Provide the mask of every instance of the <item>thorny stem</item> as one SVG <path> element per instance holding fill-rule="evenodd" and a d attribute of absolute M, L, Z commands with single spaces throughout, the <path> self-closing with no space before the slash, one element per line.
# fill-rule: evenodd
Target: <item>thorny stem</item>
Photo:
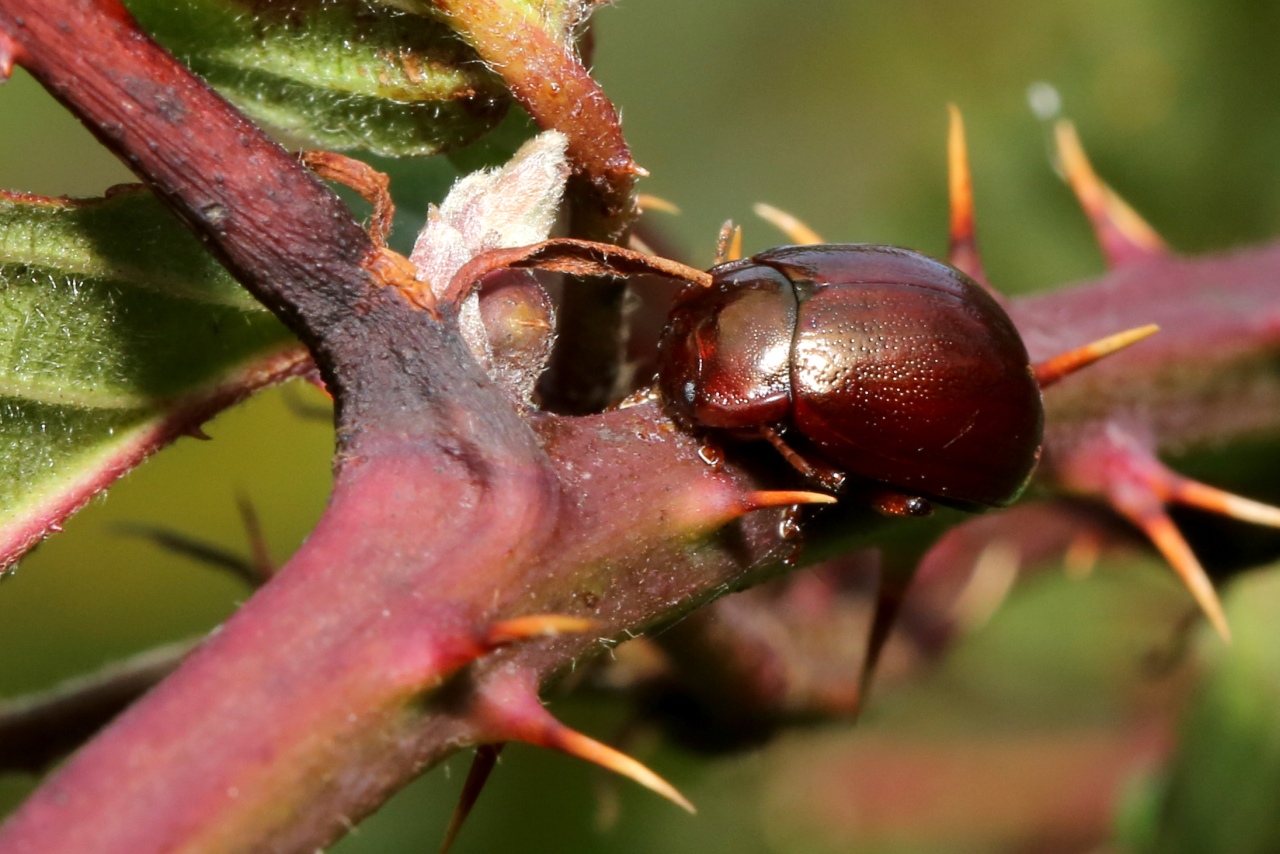
<path fill-rule="evenodd" d="M 464 745 L 534 737 L 545 725 L 503 710 L 538 707 L 532 690 L 599 646 L 594 638 L 570 637 L 530 642 L 487 656 L 483 641 L 491 623 L 539 612 L 591 616 L 605 639 L 640 631 L 777 572 L 776 517 L 762 511 L 720 528 L 754 482 L 736 462 L 714 472 L 698 462 L 696 440 L 676 431 L 652 404 L 580 420 L 537 416 L 526 424 L 477 369 L 449 321 L 433 322 L 368 273 L 373 245 L 331 192 L 140 33 L 116 0 L 0 0 L 0 51 L 24 65 L 153 186 L 243 282 L 311 347 L 339 403 L 339 453 L 333 498 L 315 532 L 298 554 L 168 680 L 70 761 L 0 830 L 0 852 L 311 851 L 326 844 L 420 771 Z M 1261 282 L 1280 264 L 1280 250 L 1274 248 L 1201 265 L 1159 258 L 1160 270 L 1129 268 L 1126 277 L 1165 274 L 1163 305 L 1193 301 L 1209 272 L 1236 282 L 1245 267 Z M 1016 311 L 1035 356 L 1052 354 L 1095 337 L 1065 296 Z M 1113 393 L 1137 374 L 1154 383 L 1146 404 L 1169 408 L 1155 428 L 1195 439 L 1185 413 L 1200 401 L 1175 401 L 1164 363 L 1139 361 L 1148 370 L 1109 380 Z M 1105 285 L 1107 332 L 1153 321 L 1171 330 L 1171 320 L 1150 315 L 1149 293 Z M 879 531 L 881 523 L 847 507 L 831 516 L 847 541 Z M 1280 399 L 1273 374 L 1255 369 L 1256 384 L 1227 392 Z M 1203 341 L 1173 343 L 1202 364 Z M 1064 416 L 1051 441 L 1064 448 L 1072 439 Z M 1253 319 L 1224 315 L 1221 336 L 1237 328 Z M 1049 341 L 1068 329 L 1081 340 Z M 1054 391 L 1064 401 L 1072 387 L 1073 379 Z"/>
<path fill-rule="evenodd" d="M 116 0 L 3 0 L 0 19 L 6 49 L 144 178 L 250 289 L 309 345 L 337 400 L 339 445 L 334 492 L 325 514 L 303 548 L 170 678 L 72 759 L 0 831 L 0 852 L 311 851 L 328 843 L 404 783 L 460 746 L 556 732 L 529 719 L 537 686 L 581 656 L 601 649 L 593 636 L 536 641 L 485 660 L 457 681 L 445 680 L 485 651 L 479 642 L 492 622 L 542 612 L 590 615 L 606 639 L 637 632 L 772 571 L 773 521 L 760 512 L 724 536 L 709 538 L 739 504 L 746 475 L 736 467 L 714 472 L 698 461 L 694 439 L 675 433 L 653 405 L 581 421 L 538 420 L 536 435 L 474 364 L 450 321 L 434 322 L 368 273 L 375 248 L 337 199 L 300 165 L 143 35 Z"/>

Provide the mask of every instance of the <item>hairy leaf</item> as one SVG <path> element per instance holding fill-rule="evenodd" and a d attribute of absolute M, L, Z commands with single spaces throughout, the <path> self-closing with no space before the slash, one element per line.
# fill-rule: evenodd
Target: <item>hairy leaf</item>
<path fill-rule="evenodd" d="M 355 0 L 128 0 L 129 9 L 162 43 L 248 114 L 313 146 L 339 150 L 357 148 L 391 156 L 424 155 L 457 148 L 485 133 L 503 117 L 508 103 L 504 85 L 445 24 L 429 16 L 411 14 Z"/>
<path fill-rule="evenodd" d="M 302 369 L 307 360 L 288 332 L 235 282 L 146 190 L 129 188 L 101 200 L 79 202 L 0 194 L 0 503 L 0 566 L 7 566 L 90 497 L 160 445 L 182 433 L 195 431 L 203 419 L 259 386 Z"/>

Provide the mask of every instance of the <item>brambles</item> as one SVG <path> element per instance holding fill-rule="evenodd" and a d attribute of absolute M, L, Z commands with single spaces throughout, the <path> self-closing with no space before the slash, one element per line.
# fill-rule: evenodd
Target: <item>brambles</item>
<path fill-rule="evenodd" d="M 303 168 L 139 36 L 114 4 L 6 1 L 0 8 L 8 53 L 51 87 L 142 173 L 259 299 L 310 346 L 340 409 L 335 491 L 329 509 L 305 547 L 168 681 L 66 765 L 7 827 L 0 843 L 16 850 L 312 850 L 337 836 L 420 770 L 464 746 L 518 739 L 602 758 L 663 789 L 646 771 L 555 722 L 538 700 L 541 688 L 616 640 L 676 621 L 717 596 L 780 573 L 776 510 L 752 512 L 778 472 L 732 454 L 717 471 L 699 461 L 697 440 L 673 428 L 654 403 L 572 419 L 537 411 L 530 385 L 544 359 L 549 317 L 522 273 L 511 299 L 461 331 L 457 303 L 418 286 L 451 287 L 422 272 L 443 251 L 435 244 L 409 276 Z M 1049 398 L 1047 490 L 1146 487 L 1156 498 L 1203 499 L 1207 492 L 1131 464 L 1172 443 L 1202 438 L 1181 412 L 1218 409 L 1261 424 L 1271 395 L 1270 339 L 1231 305 L 1205 310 L 1203 297 L 1227 281 L 1250 299 L 1273 279 L 1273 254 L 1260 249 L 1227 259 L 1200 262 L 1155 255 L 1106 277 L 1093 289 L 1009 305 L 1037 361 L 1151 319 L 1165 327 L 1162 337 L 1054 390 Z M 627 224 L 634 170 L 609 106 L 561 37 L 554 52 L 533 51 L 591 96 L 549 98 L 543 120 L 556 125 L 556 108 L 591 107 L 566 148 L 583 171 L 569 195 L 589 223 L 569 221 L 578 240 Z M 822 710 L 848 710 L 790 666 L 778 681 L 788 693 L 754 692 L 767 728 Z M 814 552 L 886 540 L 892 525 L 853 506 L 835 507 L 813 539 Z M 1136 387 L 1145 396 L 1140 412 L 1123 411 L 1138 442 L 1108 446 L 1097 467 L 1071 467 L 1100 435 L 1115 439 L 1121 397 Z M 531 110 L 545 93 L 519 56 L 480 53 L 522 85 Z M 457 27 L 490 51 L 505 31 L 490 19 L 460 19 Z M 1227 402 L 1216 378 L 1244 368 L 1253 382 Z M 454 224 L 468 257 L 485 247 L 485 233 Z M 697 632 L 688 632 L 683 660 L 671 654 L 664 677 L 696 658 Z M 1219 342 L 1208 356 L 1198 335 L 1211 325 Z M 529 10 L 504 5 L 498 17 L 510 24 Z M 515 369 L 498 381 L 478 361 Z M 981 563 L 1008 572 L 1007 555 Z M 516 53 L 549 39 L 515 40 Z M 920 546 L 927 536 L 919 526 L 906 536 Z M 746 654 L 738 675 L 758 673 Z M 594 143 L 595 173 L 581 147 Z M 531 197 L 548 200 L 545 181 Z"/>

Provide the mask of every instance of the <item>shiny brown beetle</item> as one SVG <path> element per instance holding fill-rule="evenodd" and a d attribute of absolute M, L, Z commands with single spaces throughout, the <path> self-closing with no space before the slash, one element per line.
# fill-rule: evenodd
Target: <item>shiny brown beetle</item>
<path fill-rule="evenodd" d="M 711 269 L 711 286 L 689 285 L 679 295 L 660 345 L 659 385 L 671 414 L 687 428 L 726 431 L 735 438 L 767 438 L 803 473 L 834 492 L 842 489 L 846 473 L 903 498 L 906 513 L 927 512 L 926 498 L 972 510 L 1007 505 L 1023 491 L 1039 459 L 1043 430 L 1042 394 L 1025 347 L 1007 314 L 980 286 L 957 269 L 913 251 L 877 245 L 839 244 L 782 247 Z"/>

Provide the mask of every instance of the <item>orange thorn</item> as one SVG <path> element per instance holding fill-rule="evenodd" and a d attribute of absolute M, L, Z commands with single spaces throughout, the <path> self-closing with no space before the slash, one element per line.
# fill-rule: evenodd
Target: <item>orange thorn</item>
<path fill-rule="evenodd" d="M 837 498 L 828 494 L 809 491 L 773 490 L 760 490 L 747 493 L 743 498 L 742 507 L 744 513 L 764 508 L 805 504 L 830 504 L 837 503 Z"/>
<path fill-rule="evenodd" d="M 1064 175 L 1089 219 L 1109 265 L 1113 267 L 1153 256 L 1167 254 L 1167 246 L 1155 231 L 1125 202 L 1098 177 L 1088 160 L 1073 124 L 1064 120 L 1057 123 L 1055 132 L 1058 154 Z"/>
<path fill-rule="evenodd" d="M 743 234 L 741 226 L 735 226 L 727 250 L 726 260 L 730 262 L 740 260 L 742 256 L 742 246 Z"/>
<path fill-rule="evenodd" d="M 1067 376 L 1103 358 L 1128 347 L 1158 332 L 1159 328 L 1155 323 L 1114 334 L 1058 355 L 1038 364 L 1034 368 L 1036 379 L 1042 389 L 1050 386 Z"/>
<path fill-rule="evenodd" d="M 1173 480 L 1169 485 L 1169 500 L 1259 525 L 1280 527 L 1280 508 L 1259 502 L 1177 475 L 1172 475 Z"/>
<path fill-rule="evenodd" d="M 985 286 L 990 293 L 996 294 L 987 283 L 977 245 L 972 182 L 962 116 L 959 108 L 949 103 L 948 167 L 950 206 L 950 230 L 949 263 Z"/>
<path fill-rule="evenodd" d="M 483 643 L 486 647 L 496 647 L 517 641 L 543 637 L 553 637 L 565 634 L 579 634 L 593 631 L 598 628 L 598 622 L 589 619 L 555 614 L 542 614 L 515 618 L 494 622 L 488 627 Z"/>
<path fill-rule="evenodd" d="M 820 235 L 800 219 L 789 213 L 765 203 L 757 203 L 752 207 L 755 214 L 777 228 L 796 245 L 810 245 L 826 243 Z"/>
<path fill-rule="evenodd" d="M 657 256 L 657 252 L 638 236 L 633 233 L 628 235 L 627 240 L 629 248 L 637 252 L 650 256 Z"/>
<path fill-rule="evenodd" d="M 555 749 L 597 765 L 626 777 L 647 788 L 693 814 L 697 811 L 686 798 L 668 782 L 638 761 L 606 745 L 551 719 L 550 723 L 540 739 L 531 743 Z"/>
<path fill-rule="evenodd" d="M 454 811 L 439 849 L 439 854 L 447 854 L 451 848 L 488 780 L 504 746 L 505 742 L 478 746 Z"/>
<path fill-rule="evenodd" d="M 1074 537 L 1068 545 L 1063 557 L 1064 571 L 1069 578 L 1076 579 L 1082 579 L 1092 574 L 1098 562 L 1102 546 L 1101 539 L 1094 530 L 1084 530 Z"/>
<path fill-rule="evenodd" d="M 642 193 L 636 196 L 637 205 L 641 212 L 645 212 L 656 211 L 675 215 L 681 212 L 679 207 L 675 204 L 658 196 Z"/>
<path fill-rule="evenodd" d="M 1225 614 L 1211 580 L 1170 517 L 1160 508 L 1130 512 L 1121 506 L 1121 511 L 1143 530 L 1174 569 L 1223 640 L 1230 643 L 1231 634 Z"/>

